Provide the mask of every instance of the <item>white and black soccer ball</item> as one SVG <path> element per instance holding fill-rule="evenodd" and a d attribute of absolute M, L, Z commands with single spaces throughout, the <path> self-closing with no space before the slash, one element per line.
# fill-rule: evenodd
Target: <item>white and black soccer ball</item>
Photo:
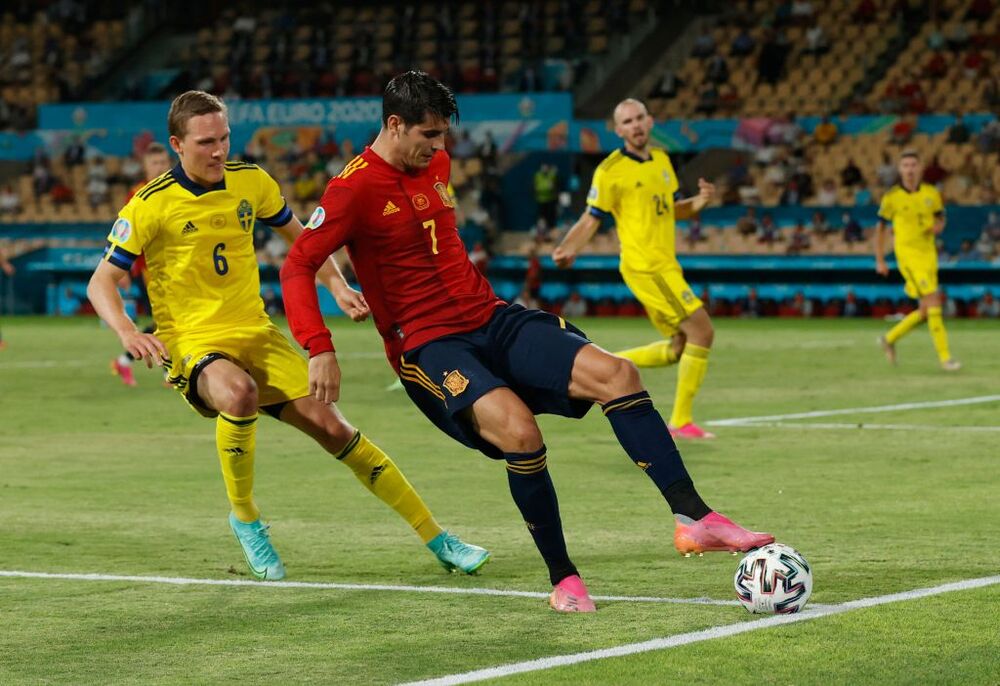
<path fill-rule="evenodd" d="M 788 614 L 798 612 L 805 606 L 812 592 L 813 582 L 810 566 L 799 552 L 787 545 L 775 543 L 751 551 L 741 560 L 734 577 L 734 585 L 738 599 L 749 612 L 756 614 Z"/>

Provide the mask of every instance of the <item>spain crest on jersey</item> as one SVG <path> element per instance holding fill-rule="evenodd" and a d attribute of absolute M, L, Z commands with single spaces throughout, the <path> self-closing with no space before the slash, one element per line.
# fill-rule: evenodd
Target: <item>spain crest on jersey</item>
<path fill-rule="evenodd" d="M 248 200 L 242 199 L 239 204 L 236 213 L 240 224 L 245 232 L 249 232 L 252 228 L 254 221 L 254 214 L 253 209 Z"/>

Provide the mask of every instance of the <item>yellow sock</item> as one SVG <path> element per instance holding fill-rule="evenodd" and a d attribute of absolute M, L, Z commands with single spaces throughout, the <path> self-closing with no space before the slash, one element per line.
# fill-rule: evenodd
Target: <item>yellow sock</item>
<path fill-rule="evenodd" d="M 893 327 L 890 330 L 885 337 L 886 342 L 890 344 L 894 344 L 900 339 L 911 331 L 923 321 L 922 315 L 919 310 L 915 310 L 905 317 Z M 939 313 L 941 308 L 938 308 Z"/>
<path fill-rule="evenodd" d="M 217 448 L 228 498 L 235 516 L 241 521 L 249 523 L 256 520 L 261 516 L 253 498 L 255 439 L 257 420 L 257 414 L 247 417 L 237 417 L 220 412 L 217 419 L 216 434 Z"/>
<path fill-rule="evenodd" d="M 678 379 L 675 400 L 671 417 L 670 424 L 675 427 L 681 427 L 693 421 L 692 411 L 693 401 L 701 385 L 707 370 L 708 362 L 709 348 L 688 343 L 685 347 L 681 356 L 678 371 Z"/>
<path fill-rule="evenodd" d="M 928 325 L 933 344 L 941 362 L 945 362 L 951 359 L 947 334 L 943 322 L 942 307 L 929 307 L 927 311 Z"/>
<path fill-rule="evenodd" d="M 336 458 L 349 467 L 363 485 L 407 521 L 425 543 L 430 541 L 443 531 L 425 504 L 390 457 L 359 432 L 354 437 Z"/>
<path fill-rule="evenodd" d="M 639 367 L 656 367 L 667 366 L 677 363 L 678 357 L 670 342 L 665 340 L 617 352 L 615 354 L 630 360 Z"/>

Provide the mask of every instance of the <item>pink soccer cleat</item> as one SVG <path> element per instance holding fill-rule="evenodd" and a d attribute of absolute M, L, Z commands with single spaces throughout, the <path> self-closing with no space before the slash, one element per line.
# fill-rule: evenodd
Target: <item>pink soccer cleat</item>
<path fill-rule="evenodd" d="M 137 384 L 133 371 L 130 365 L 123 364 L 116 359 L 111 362 L 112 373 L 115 375 L 120 377 L 122 381 L 126 386 L 135 387 Z"/>
<path fill-rule="evenodd" d="M 714 439 L 715 435 L 713 433 L 706 431 L 693 422 L 691 422 L 679 427 L 668 426 L 671 437 L 683 439 Z"/>
<path fill-rule="evenodd" d="M 555 585 L 549 599 L 550 607 L 559 612 L 595 612 L 596 608 L 582 579 L 576 574 L 563 579 Z"/>
<path fill-rule="evenodd" d="M 700 555 L 705 552 L 721 551 L 738 552 L 745 552 L 774 542 L 774 536 L 767 533 L 753 532 L 745 529 L 719 513 L 713 511 L 698 521 L 678 517 L 675 524 L 674 544 L 677 550 L 687 558 L 693 553 Z"/>

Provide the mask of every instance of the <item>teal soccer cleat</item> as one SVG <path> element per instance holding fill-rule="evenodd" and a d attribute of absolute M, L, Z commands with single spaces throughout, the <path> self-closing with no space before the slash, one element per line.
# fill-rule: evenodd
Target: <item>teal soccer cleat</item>
<path fill-rule="evenodd" d="M 234 534 L 241 545 L 246 561 L 253 575 L 257 578 L 263 580 L 279 580 L 284 578 L 285 574 L 284 566 L 269 539 L 268 526 L 263 524 L 259 518 L 250 524 L 239 521 L 234 514 L 230 513 L 229 522 Z"/>
<path fill-rule="evenodd" d="M 474 574 L 490 560 L 490 553 L 482 547 L 464 543 L 456 535 L 444 531 L 429 542 L 427 546 L 446 570 L 450 572 L 459 570 L 466 574 Z"/>

